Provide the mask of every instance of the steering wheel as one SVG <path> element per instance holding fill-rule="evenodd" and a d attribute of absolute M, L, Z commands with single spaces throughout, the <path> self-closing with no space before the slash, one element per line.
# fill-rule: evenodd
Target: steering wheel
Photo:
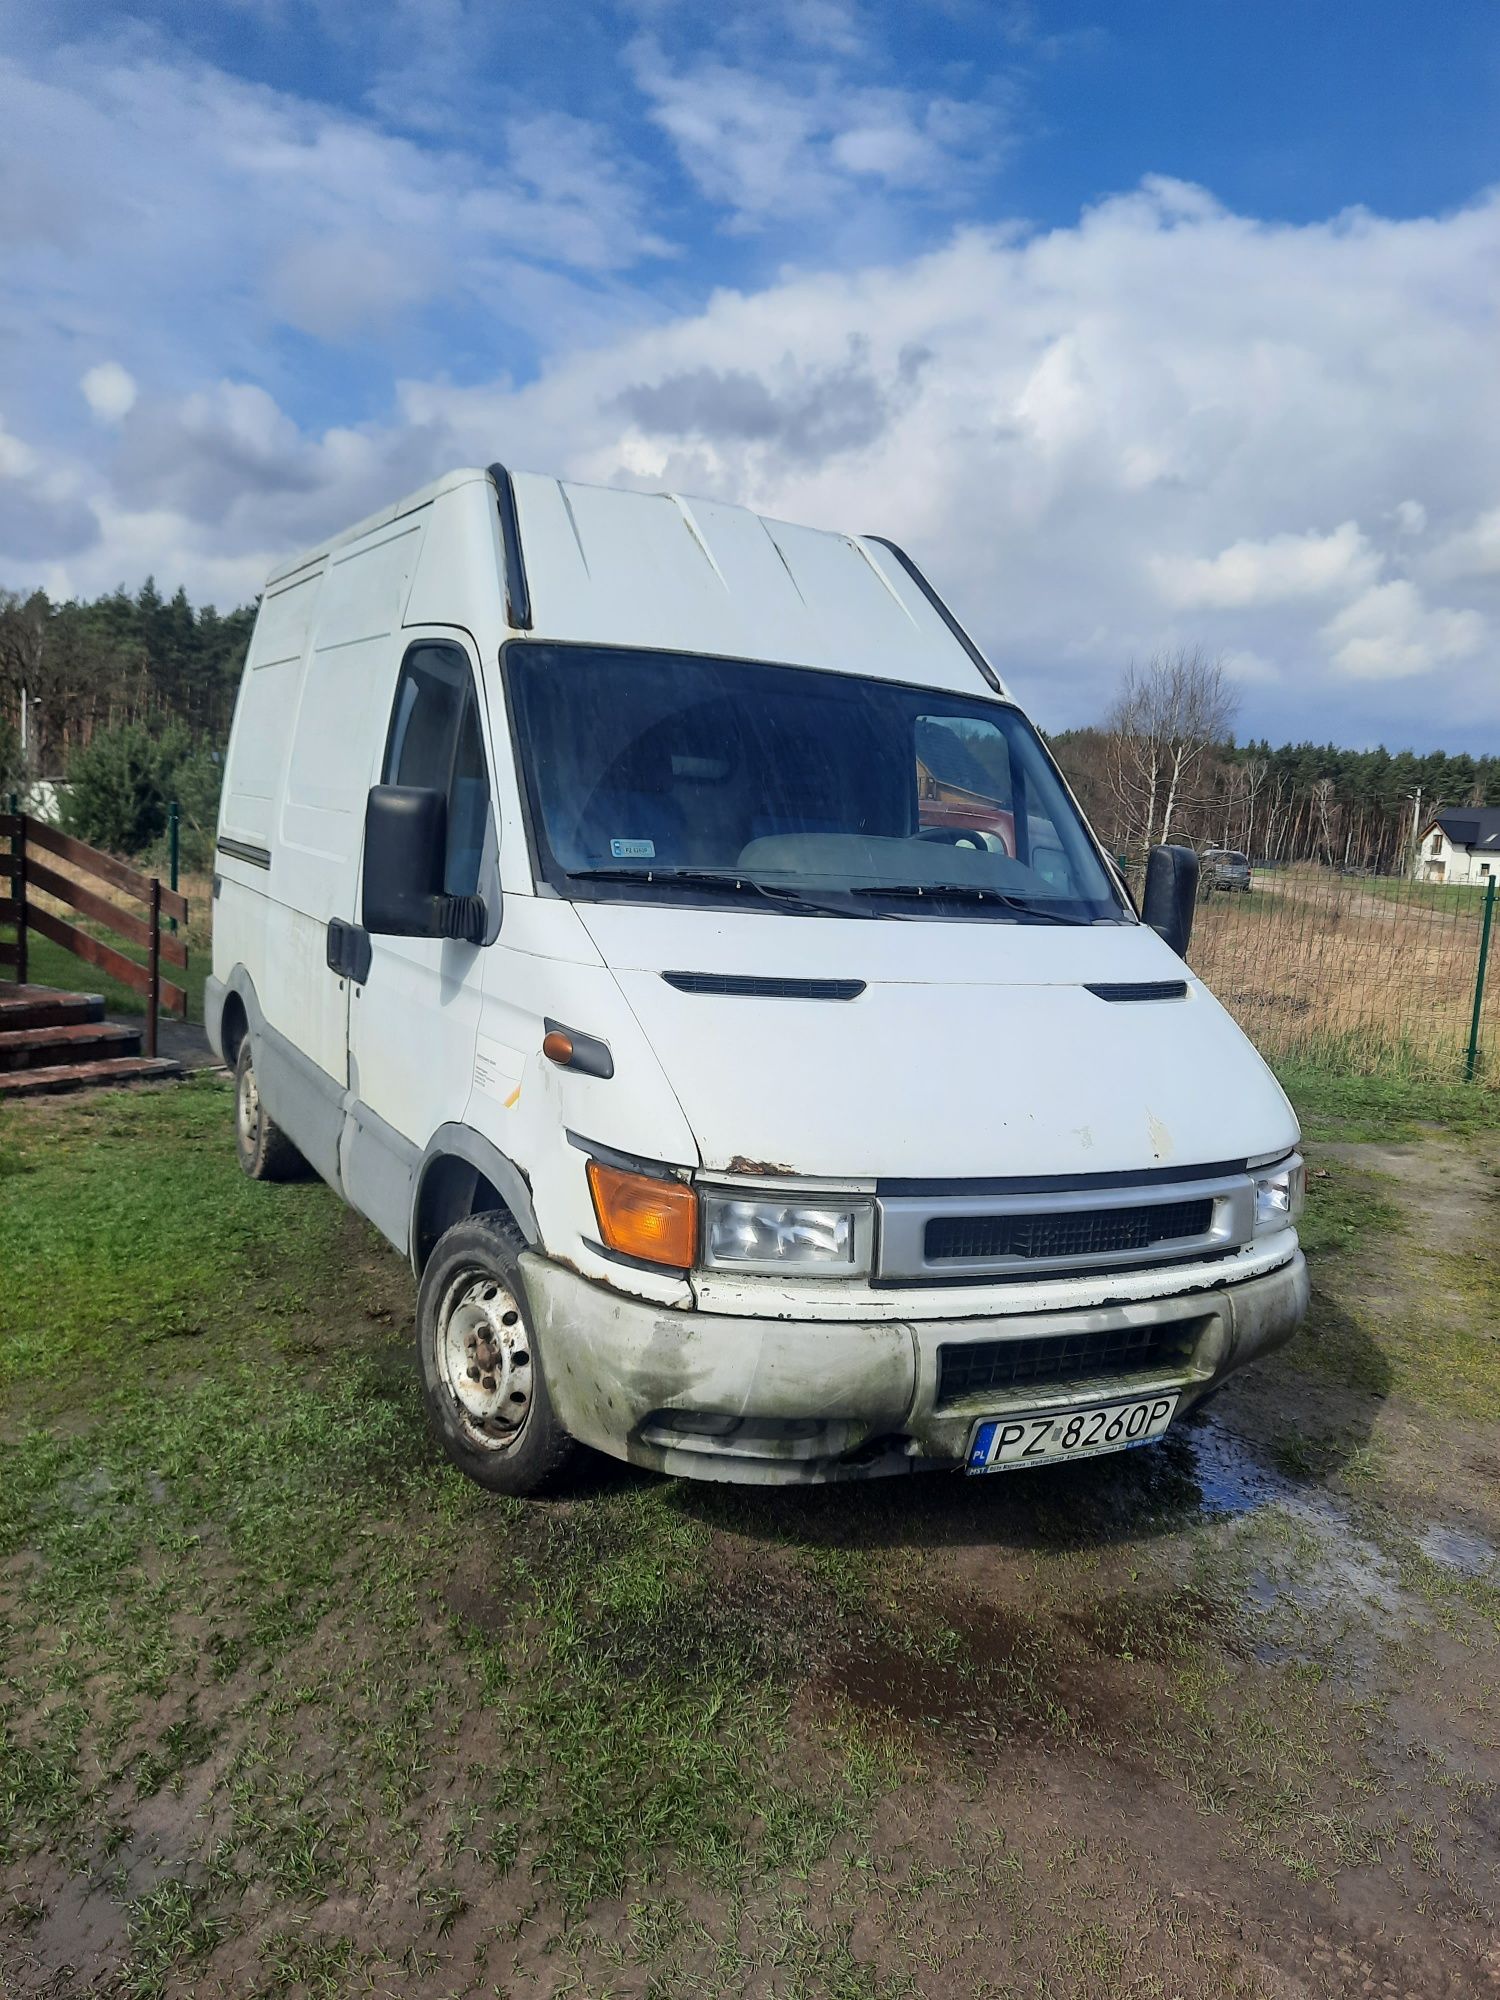
<path fill-rule="evenodd" d="M 989 848 L 984 835 L 976 829 L 957 827 L 929 826 L 918 829 L 916 837 L 920 840 L 981 852 L 994 851 Z"/>

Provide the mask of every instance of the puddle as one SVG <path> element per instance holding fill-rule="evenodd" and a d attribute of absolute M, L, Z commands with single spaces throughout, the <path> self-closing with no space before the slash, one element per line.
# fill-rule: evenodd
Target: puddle
<path fill-rule="evenodd" d="M 1430 1559 L 1467 1577 L 1496 1577 L 1500 1570 L 1500 1553 L 1487 1538 L 1474 1531 L 1434 1522 L 1418 1539 L 1418 1546 Z"/>
<path fill-rule="evenodd" d="M 1401 1587 L 1395 1564 L 1352 1524 L 1347 1510 L 1326 1494 L 1300 1485 L 1254 1460 L 1240 1440 L 1210 1418 L 1184 1433 L 1205 1512 L 1216 1518 L 1246 1517 L 1261 1510 L 1276 1513 L 1296 1528 L 1312 1547 L 1296 1553 L 1294 1579 L 1281 1578 L 1268 1565 L 1257 1569 L 1248 1580 L 1247 1596 L 1250 1609 L 1266 1616 L 1290 1608 L 1315 1616 L 1355 1608 L 1372 1616 L 1378 1624 L 1408 1617 L 1414 1608 Z M 1272 1657 L 1293 1657 L 1292 1653 L 1272 1647 Z"/>

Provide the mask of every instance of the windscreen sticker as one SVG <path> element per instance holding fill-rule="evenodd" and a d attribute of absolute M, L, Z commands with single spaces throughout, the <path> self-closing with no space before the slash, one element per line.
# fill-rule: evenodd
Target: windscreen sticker
<path fill-rule="evenodd" d="M 613 858 L 620 859 L 649 859 L 655 857 L 654 841 L 650 839 L 615 838 L 610 840 L 610 851 Z"/>

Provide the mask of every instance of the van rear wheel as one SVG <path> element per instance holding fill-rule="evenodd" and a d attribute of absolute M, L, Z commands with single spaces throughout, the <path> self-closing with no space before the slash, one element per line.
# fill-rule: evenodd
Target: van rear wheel
<path fill-rule="evenodd" d="M 235 1113 L 237 1157 L 244 1172 L 254 1180 L 281 1181 L 299 1178 L 307 1172 L 306 1161 L 291 1141 L 269 1115 L 261 1100 L 253 1060 L 249 1033 L 242 1037 L 235 1064 Z"/>
<path fill-rule="evenodd" d="M 535 1493 L 555 1483 L 577 1448 L 554 1414 L 518 1262 L 526 1241 L 508 1213 L 474 1215 L 454 1225 L 439 1239 L 422 1274 L 417 1311 L 418 1362 L 429 1414 L 444 1450 L 461 1471 L 490 1490 L 518 1495 Z"/>

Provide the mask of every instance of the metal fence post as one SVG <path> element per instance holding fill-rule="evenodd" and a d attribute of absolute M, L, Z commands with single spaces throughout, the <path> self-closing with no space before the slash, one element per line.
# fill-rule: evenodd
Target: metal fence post
<path fill-rule="evenodd" d="M 28 983 L 28 965 L 26 899 L 27 880 L 25 820 L 21 813 L 19 794 L 11 792 L 9 804 L 15 830 L 12 841 L 12 875 L 11 894 L 16 906 L 16 984 L 21 987 Z"/>
<path fill-rule="evenodd" d="M 1496 878 L 1492 875 L 1488 880 L 1484 907 L 1481 938 L 1476 975 L 1471 1025 L 1465 1064 L 1465 1080 L 1473 1081 L 1478 1061 L 1480 1025 L 1495 901 Z"/>
<path fill-rule="evenodd" d="M 152 876 L 149 885 L 149 913 L 150 935 L 148 966 L 148 990 L 146 998 L 146 1055 L 154 1059 L 158 1052 L 158 1018 L 160 1007 L 160 880 Z"/>
<path fill-rule="evenodd" d="M 169 871 L 169 886 L 174 893 L 179 889 L 180 814 L 178 801 L 172 800 L 168 808 Z M 170 920 L 171 931 L 175 934 L 179 925 L 174 915 Z"/>

